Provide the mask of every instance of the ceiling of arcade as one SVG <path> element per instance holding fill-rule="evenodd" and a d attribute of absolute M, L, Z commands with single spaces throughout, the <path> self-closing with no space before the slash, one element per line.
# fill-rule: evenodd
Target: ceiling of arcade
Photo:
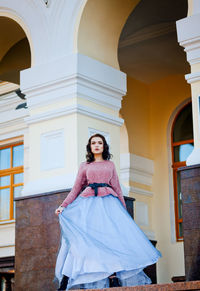
<path fill-rule="evenodd" d="M 183 50 L 179 45 L 177 41 L 176 26 L 175 21 L 187 16 L 187 0 L 166 0 L 162 1 L 158 0 L 141 0 L 134 10 L 132 11 L 122 31 L 119 42 L 118 54 L 120 69 L 125 72 L 130 76 L 145 83 L 151 83 L 157 80 L 173 74 L 185 74 L 189 72 L 189 66 L 186 60 L 186 56 Z"/>
<path fill-rule="evenodd" d="M 29 44 L 25 34 L 22 28 L 13 20 L 9 18 L 5 17 L 0 17 L 0 75 L 0 81 L 6 81 L 14 83 L 19 84 L 19 74 L 20 70 L 30 67 L 31 57 Z"/>

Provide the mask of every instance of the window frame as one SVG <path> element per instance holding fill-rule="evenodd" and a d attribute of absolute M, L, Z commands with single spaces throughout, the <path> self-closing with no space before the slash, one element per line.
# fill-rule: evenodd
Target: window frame
<path fill-rule="evenodd" d="M 190 143 L 194 143 L 194 139 L 190 139 L 182 141 L 177 142 L 173 142 L 173 134 L 176 121 L 178 117 L 184 109 L 186 107 L 190 104 L 192 105 L 192 103 L 193 102 L 189 101 L 178 111 L 174 119 L 171 130 L 171 147 L 172 159 L 173 179 L 173 183 L 174 197 L 174 201 L 175 219 L 176 239 L 177 242 L 182 242 L 183 240 L 183 236 L 179 236 L 179 223 L 181 223 L 183 222 L 183 218 L 179 218 L 178 207 L 178 200 L 177 181 L 177 172 L 178 168 L 186 166 L 186 161 L 176 162 L 174 160 L 174 150 L 175 146 L 177 146 Z"/>
<path fill-rule="evenodd" d="M 10 202 L 9 215 L 9 219 L 0 219 L 0 223 L 7 222 L 15 220 L 14 215 L 14 187 L 23 186 L 24 184 L 25 183 L 20 183 L 14 184 L 14 176 L 15 174 L 24 173 L 24 165 L 16 167 L 12 167 L 13 161 L 13 147 L 20 145 L 24 145 L 23 141 L 15 141 L 17 142 L 10 143 L 6 145 L 0 145 L 0 150 L 8 148 L 10 148 L 10 168 L 0 170 L 0 177 L 7 176 L 9 175 L 10 177 L 10 182 L 8 186 L 0 186 L 0 190 L 10 188 Z"/>

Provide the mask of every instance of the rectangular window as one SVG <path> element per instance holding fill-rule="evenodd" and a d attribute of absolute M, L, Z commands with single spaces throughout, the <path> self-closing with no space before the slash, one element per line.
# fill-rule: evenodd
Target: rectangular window
<path fill-rule="evenodd" d="M 0 221 L 6 221 L 15 219 L 15 211 L 14 198 L 20 196 L 23 184 L 23 169 L 24 159 L 23 161 L 24 153 L 24 147 L 22 142 L 19 142 L 12 145 L 6 146 L 1 146 L 0 149 Z"/>

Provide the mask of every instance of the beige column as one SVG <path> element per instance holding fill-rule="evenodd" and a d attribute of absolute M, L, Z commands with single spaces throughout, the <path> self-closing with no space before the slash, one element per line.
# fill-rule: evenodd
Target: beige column
<path fill-rule="evenodd" d="M 111 145 L 111 151 L 114 156 L 114 161 L 119 171 L 120 157 L 120 128 L 123 123 L 123 119 L 119 118 L 119 111 L 121 107 L 121 101 L 122 97 L 126 92 L 126 75 L 118 70 L 86 56 L 79 54 L 72 54 L 54 62 L 37 66 L 21 72 L 21 91 L 26 94 L 29 115 L 25 120 L 28 126 L 28 140 L 29 149 L 27 149 L 28 155 L 28 164 L 25 170 L 27 173 L 23 194 L 24 196 L 71 188 L 73 184 L 79 164 L 85 160 L 86 146 L 87 141 L 90 135 L 96 132 L 104 134 Z"/>
<path fill-rule="evenodd" d="M 186 75 L 185 77 L 188 83 L 191 84 L 192 107 L 193 117 L 193 122 L 194 144 L 194 149 L 186 161 L 187 165 L 191 165 L 200 164 L 200 5 L 199 1 L 194 0 L 189 2 L 189 12 L 188 17 L 177 21 L 177 30 L 178 40 L 181 46 L 183 46 L 187 56 L 187 60 L 190 64 L 191 68 L 191 73 Z"/>

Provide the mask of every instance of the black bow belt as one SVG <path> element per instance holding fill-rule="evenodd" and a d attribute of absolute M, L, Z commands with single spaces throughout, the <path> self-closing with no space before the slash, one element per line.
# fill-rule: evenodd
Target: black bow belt
<path fill-rule="evenodd" d="M 105 183 L 90 183 L 92 184 L 88 184 L 87 188 L 88 186 L 91 187 L 93 190 L 94 188 L 95 196 L 99 195 L 98 194 L 98 188 L 101 187 L 108 187 L 112 188 L 109 184 Z"/>

